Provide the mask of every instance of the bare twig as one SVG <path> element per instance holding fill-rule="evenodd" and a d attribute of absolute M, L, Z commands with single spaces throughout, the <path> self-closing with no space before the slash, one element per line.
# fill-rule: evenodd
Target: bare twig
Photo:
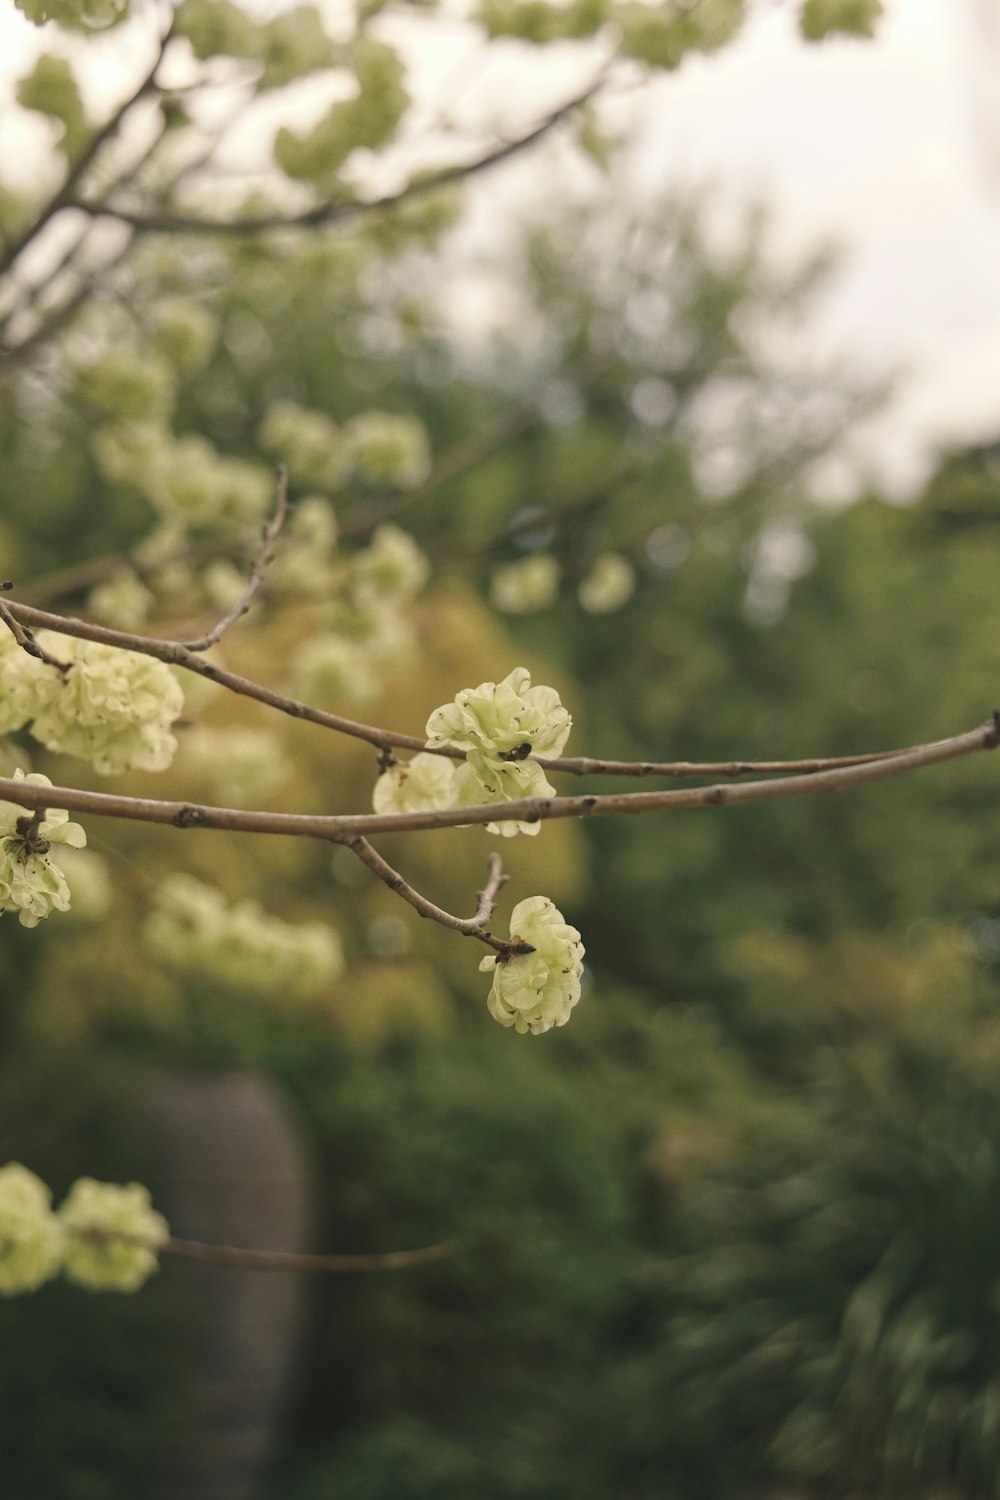
<path fill-rule="evenodd" d="M 155 59 L 150 69 L 133 91 L 94 133 L 84 148 L 69 167 L 62 183 L 42 207 L 34 219 L 15 240 L 10 243 L 0 261 L 0 274 L 7 271 L 54 217 L 64 208 L 75 206 L 74 195 L 84 175 L 103 147 L 117 132 L 125 117 L 140 100 L 155 87 L 155 78 L 172 35 L 173 26 L 173 21 L 161 37 Z"/>
<path fill-rule="evenodd" d="M 218 642 L 229 628 L 249 610 L 254 597 L 262 583 L 267 569 L 273 558 L 273 549 L 286 518 L 288 506 L 287 497 L 288 475 L 284 465 L 279 465 L 276 478 L 277 488 L 277 498 L 275 511 L 271 521 L 262 528 L 261 545 L 252 566 L 246 587 L 238 600 L 210 631 L 198 638 L 183 643 L 189 651 L 199 653 L 207 650 Z"/>
<path fill-rule="evenodd" d="M 391 208 L 455 183 L 468 180 L 528 149 L 591 99 L 604 85 L 609 70 L 606 63 L 588 87 L 552 111 L 529 131 L 469 162 L 455 164 L 411 181 L 399 191 L 369 201 L 355 200 L 322 203 L 296 214 L 275 213 L 245 217 L 227 218 L 167 212 L 147 214 L 119 209 L 102 202 L 77 201 L 75 206 L 95 217 L 112 217 L 135 228 L 139 232 L 228 233 L 246 234 L 279 229 L 309 228 Z"/>
<path fill-rule="evenodd" d="M 0 597 L 0 622 L 7 626 L 15 641 L 26 653 L 64 673 L 69 670 L 69 665 L 48 654 L 35 639 L 31 630 L 22 626 L 8 603 Z M 5 591 L 13 586 L 8 581 L 0 585 L 0 591 Z"/>
<path fill-rule="evenodd" d="M 466 936 L 475 938 L 507 957 L 526 954 L 535 950 L 530 944 L 497 938 L 483 929 L 496 905 L 492 898 L 508 878 L 501 873 L 500 855 L 494 854 L 490 856 L 490 877 L 484 890 L 477 893 L 478 903 L 476 915 L 468 919 L 459 918 L 437 906 L 414 888 L 380 855 L 365 838 L 358 836 L 343 841 L 347 847 L 393 891 L 417 910 L 422 917 L 429 918 Z"/>
<path fill-rule="evenodd" d="M 156 1253 L 227 1268 L 267 1271 L 326 1273 L 388 1271 L 399 1270 L 440 1261 L 453 1255 L 456 1247 L 449 1241 L 411 1250 L 371 1253 L 325 1254 L 262 1250 L 211 1244 L 172 1236 L 166 1243 L 157 1246 L 141 1237 L 109 1231 L 79 1230 L 72 1231 L 77 1238 L 89 1240 L 114 1240 L 152 1250 Z"/>
<path fill-rule="evenodd" d="M 450 746 L 428 748 L 422 738 L 352 720 L 311 706 L 212 663 L 182 642 L 157 640 L 45 611 L 12 600 L 0 614 L 0 619 L 21 623 L 147 655 L 206 677 L 236 694 L 248 697 L 288 715 L 364 741 L 382 750 L 398 749 L 435 754 L 461 761 L 466 752 Z M 632 762 L 584 757 L 533 757 L 545 770 L 576 775 L 609 775 L 635 777 L 740 776 L 750 774 L 811 774 L 906 756 L 921 746 L 840 757 L 756 761 L 739 759 L 715 762 L 658 762 L 647 760 Z"/>
<path fill-rule="evenodd" d="M 479 825 L 498 820 L 542 821 L 737 805 L 842 791 L 997 747 L 1000 742 L 1000 714 L 973 730 L 884 758 L 788 778 L 675 790 L 532 798 L 423 812 L 376 814 L 314 815 L 225 808 L 182 802 L 171 802 L 0 778 L 0 798 L 27 808 L 43 806 L 188 829 L 199 828 L 314 838 L 345 844 L 357 835 L 432 830 Z"/>

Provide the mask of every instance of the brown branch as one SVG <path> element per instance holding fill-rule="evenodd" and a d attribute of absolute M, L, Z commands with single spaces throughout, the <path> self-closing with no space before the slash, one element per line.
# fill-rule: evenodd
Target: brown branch
<path fill-rule="evenodd" d="M 459 918 L 439 907 L 411 886 L 372 846 L 365 838 L 358 836 L 342 841 L 380 879 L 396 894 L 416 909 L 420 915 L 467 936 L 475 938 L 507 957 L 527 954 L 534 951 L 531 944 L 497 938 L 483 929 L 495 907 L 493 897 L 508 878 L 502 874 L 500 856 L 496 854 L 490 856 L 490 877 L 484 889 L 477 893 L 478 905 L 476 915 L 468 919 Z"/>
<path fill-rule="evenodd" d="M 972 731 L 912 748 L 883 759 L 779 779 L 675 790 L 523 799 L 424 812 L 378 814 L 312 815 L 224 808 L 181 802 L 171 802 L 32 783 L 0 777 L 0 798 L 29 809 L 40 806 L 183 828 L 204 828 L 277 835 L 312 837 L 344 844 L 356 835 L 419 831 L 481 825 L 498 820 L 541 821 L 747 804 L 824 793 L 835 793 L 990 749 L 1000 744 L 1000 713 L 992 718 Z"/>
<path fill-rule="evenodd" d="M 7 248 L 0 262 L 0 275 L 7 271 L 54 217 L 65 208 L 75 206 L 74 194 L 85 173 L 103 147 L 117 132 L 125 117 L 140 100 L 154 88 L 156 76 L 173 32 L 173 19 L 160 39 L 156 56 L 152 66 L 134 90 L 93 134 L 87 144 L 70 166 L 61 184 L 38 212 L 34 220 Z"/>
<path fill-rule="evenodd" d="M 35 639 L 31 630 L 22 626 L 7 602 L 0 598 L 0 622 L 7 626 L 18 646 L 31 656 L 63 673 L 69 671 L 69 664 L 56 659 L 44 650 Z M 0 584 L 0 591 L 5 591 L 13 586 L 8 582 Z"/>
<path fill-rule="evenodd" d="M 205 651 L 217 643 L 231 626 L 249 611 L 253 600 L 263 581 L 267 568 L 273 559 L 274 547 L 287 515 L 288 504 L 287 497 L 288 477 L 286 468 L 279 464 L 276 475 L 277 497 L 275 512 L 270 522 L 262 528 L 261 545 L 252 566 L 246 587 L 238 600 L 210 631 L 198 638 L 183 643 L 188 651 L 198 653 Z"/>
<path fill-rule="evenodd" d="M 207 678 L 237 694 L 248 697 L 288 715 L 370 743 L 381 750 L 399 749 L 436 754 L 459 761 L 466 759 L 464 751 L 450 746 L 428 747 L 422 738 L 352 720 L 311 706 L 209 662 L 183 642 L 157 640 L 45 611 L 13 600 L 5 606 L 0 600 L 0 617 L 12 628 L 17 622 L 151 656 Z M 810 774 L 898 758 L 925 747 L 918 746 L 839 757 L 756 761 L 739 759 L 714 762 L 675 761 L 671 762 L 640 761 L 634 762 L 586 757 L 532 757 L 544 770 L 575 775 L 609 775 L 635 777 L 740 776 L 750 774 Z"/>
<path fill-rule="evenodd" d="M 211 1244 L 173 1236 L 163 1245 L 156 1245 L 140 1236 L 93 1229 L 78 1229 L 71 1232 L 78 1238 L 95 1241 L 114 1240 L 148 1249 L 155 1253 L 228 1268 L 267 1271 L 326 1273 L 387 1271 L 404 1269 L 443 1260 L 454 1254 L 455 1245 L 448 1241 L 411 1250 L 369 1253 L 324 1254 L 262 1250 Z"/>
<path fill-rule="evenodd" d="M 469 162 L 455 164 L 409 182 L 404 188 L 376 199 L 322 203 L 296 214 L 273 213 L 242 218 L 216 218 L 191 214 L 131 212 L 104 204 L 77 200 L 75 206 L 94 217 L 112 217 L 135 228 L 139 232 L 229 233 L 244 234 L 287 228 L 309 228 L 346 220 L 364 214 L 392 208 L 456 182 L 463 182 L 523 152 L 545 136 L 568 116 L 587 103 L 605 84 L 608 69 L 605 63 L 595 79 L 582 91 L 556 108 L 528 132 Z"/>

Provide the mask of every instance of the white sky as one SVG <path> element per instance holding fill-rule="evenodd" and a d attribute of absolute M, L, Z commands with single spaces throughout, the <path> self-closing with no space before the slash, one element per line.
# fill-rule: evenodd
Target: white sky
<path fill-rule="evenodd" d="M 910 372 L 890 413 L 874 428 L 866 458 L 901 493 L 920 479 L 936 443 L 1000 436 L 1000 0 L 891 0 L 876 43 L 839 40 L 806 47 L 780 9 L 760 15 L 739 41 L 714 57 L 691 57 L 678 73 L 657 77 L 630 106 L 636 138 L 632 186 L 714 185 L 720 206 L 766 199 L 774 214 L 773 251 L 779 260 L 806 252 L 819 240 L 835 239 L 847 249 L 847 267 L 820 319 L 807 330 L 812 349 L 846 350 L 875 369 L 904 364 Z M 573 49 L 560 49 L 555 59 L 513 43 L 494 50 L 486 67 L 475 60 L 469 31 L 455 25 L 416 58 L 416 73 L 431 90 L 440 86 L 461 112 L 522 123 L 571 91 L 582 67 Z M 0 90 L 22 71 L 38 36 L 6 0 L 0 0 Z M 117 94 L 128 76 L 111 48 L 101 82 Z M 15 159 L 0 132 L 0 177 Z M 524 161 L 496 186 L 503 200 L 516 173 L 532 170 Z M 325 9 L 342 19 L 343 0 L 325 0 Z"/>

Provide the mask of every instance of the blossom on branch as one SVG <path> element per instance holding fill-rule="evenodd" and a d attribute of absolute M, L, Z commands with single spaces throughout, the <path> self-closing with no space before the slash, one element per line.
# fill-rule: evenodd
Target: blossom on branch
<path fill-rule="evenodd" d="M 62 867 L 47 856 L 51 843 L 62 843 L 80 849 L 86 844 L 86 833 L 80 825 L 70 821 L 67 811 L 60 809 L 48 809 L 43 820 L 36 825 L 30 814 L 14 803 L 0 801 L 0 914 L 16 910 L 21 925 L 32 929 L 54 910 L 67 911 L 70 905 L 70 890 Z M 27 776 L 19 769 L 14 771 L 14 779 L 38 785 L 51 785 L 51 779 L 37 772 Z"/>
<path fill-rule="evenodd" d="M 35 1174 L 19 1163 L 11 1162 L 0 1168 L 0 1294 L 7 1295 L 33 1291 L 58 1273 L 62 1253 L 62 1239 L 58 1223 L 52 1211 L 50 1190 Z"/>
<path fill-rule="evenodd" d="M 178 743 L 169 728 L 183 710 L 184 693 L 168 665 L 139 653 L 43 631 L 36 638 L 54 658 L 71 663 L 71 669 L 63 676 L 55 668 L 36 664 L 40 684 L 39 701 L 32 716 L 31 734 L 51 751 L 74 755 L 91 762 L 99 773 L 110 776 L 133 768 L 159 772 L 169 766 Z"/>
<path fill-rule="evenodd" d="M 554 1027 L 565 1025 L 581 994 L 582 959 L 585 951 L 578 930 L 566 923 L 562 915 L 548 898 L 534 895 L 518 903 L 513 910 L 510 927 L 511 941 L 530 944 L 534 951 L 521 955 L 491 955 L 482 960 L 480 971 L 493 971 L 493 982 L 488 999 L 489 1012 L 502 1026 L 514 1028 L 519 1034 L 540 1034 Z"/>
<path fill-rule="evenodd" d="M 467 805 L 494 801 L 500 803 L 527 797 L 555 795 L 555 791 L 532 755 L 559 757 L 565 745 L 573 722 L 554 688 L 546 686 L 532 687 L 528 669 L 517 667 L 500 683 L 487 682 L 459 693 L 453 703 L 444 705 L 431 714 L 426 727 L 428 747 L 453 746 L 466 751 L 466 761 L 456 774 L 457 805 Z M 517 832 L 538 833 L 539 823 L 512 822 L 488 825 L 488 831 L 508 836 Z"/>
<path fill-rule="evenodd" d="M 448 808 L 457 805 L 456 770 L 446 758 L 420 752 L 408 761 L 398 761 L 379 776 L 373 791 L 373 805 L 375 812 L 380 814 L 413 812 Z"/>
<path fill-rule="evenodd" d="M 91 1290 L 136 1292 L 158 1268 L 157 1249 L 169 1240 L 169 1228 L 164 1217 L 152 1208 L 149 1190 L 137 1182 L 126 1185 L 103 1183 L 87 1177 L 75 1181 L 57 1214 L 65 1236 L 63 1271 L 68 1279 Z"/>

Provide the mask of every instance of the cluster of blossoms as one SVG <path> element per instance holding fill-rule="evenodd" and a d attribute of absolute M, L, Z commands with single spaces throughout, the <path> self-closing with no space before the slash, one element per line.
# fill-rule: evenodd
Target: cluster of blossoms
<path fill-rule="evenodd" d="M 500 683 L 487 682 L 460 692 L 453 702 L 433 711 L 426 726 L 428 748 L 451 747 L 465 751 L 465 759 L 455 767 L 440 755 L 420 754 L 392 766 L 377 779 L 372 801 L 378 813 L 419 811 L 553 795 L 555 791 L 533 755 L 559 757 L 565 745 L 573 722 L 554 688 L 532 685 L 528 670 L 518 666 Z M 522 832 L 534 835 L 540 831 L 540 823 L 508 820 L 486 825 L 488 831 L 506 837 Z"/>
<path fill-rule="evenodd" d="M 169 729 L 183 708 L 183 691 L 169 667 L 147 656 L 44 631 L 37 635 L 38 644 L 54 659 L 68 666 L 66 672 L 40 661 L 17 646 L 12 636 L 0 638 L 0 734 L 9 734 L 29 724 L 32 736 L 52 752 L 74 755 L 90 762 L 100 774 L 112 775 L 134 768 L 159 772 L 169 766 L 178 742 Z"/>
<path fill-rule="evenodd" d="M 265 729 L 238 726 L 220 727 L 197 725 L 187 730 L 182 739 L 181 767 L 194 781 L 208 789 L 210 796 L 236 807 L 255 807 L 265 802 L 282 786 L 287 776 L 287 763 L 278 735 Z"/>
<path fill-rule="evenodd" d="M 158 1269 L 157 1250 L 169 1241 L 169 1230 L 165 1218 L 152 1208 L 149 1191 L 140 1184 L 116 1185 L 83 1178 L 76 1180 L 58 1211 L 53 1210 L 51 1192 L 44 1182 L 18 1162 L 0 1167 L 0 1294 L 9 1295 L 33 1291 L 61 1272 L 71 1281 L 90 1290 L 129 1292 L 137 1290 Z"/>
<path fill-rule="evenodd" d="M 555 794 L 533 755 L 560 756 L 573 723 L 553 687 L 532 687 L 528 670 L 519 666 L 500 683 L 488 682 L 459 693 L 453 702 L 434 710 L 427 724 L 428 747 L 464 749 L 466 759 L 457 766 L 440 754 L 422 753 L 389 767 L 377 780 L 373 794 L 374 811 L 381 814 L 424 811 Z M 531 953 L 487 956 L 479 967 L 494 972 L 488 1007 L 496 1020 L 518 1032 L 538 1034 L 565 1023 L 580 997 L 583 949 L 578 930 L 570 926 L 548 898 L 536 895 L 519 902 L 511 917 L 511 942 L 530 945 Z M 537 833 L 541 824 L 510 821 L 486 825 L 490 831 L 507 836 L 520 832 Z"/>
<path fill-rule="evenodd" d="M 50 854 L 50 845 L 61 843 L 74 848 L 82 848 L 87 842 L 82 826 L 70 821 L 66 810 L 50 809 L 37 827 L 22 807 L 0 800 L 0 913 L 17 912 L 20 924 L 31 929 L 55 910 L 66 911 L 70 905 L 70 891 L 63 869 Z M 19 769 L 14 772 L 14 779 L 38 785 L 51 785 L 49 778 L 38 773 L 26 775 Z"/>
<path fill-rule="evenodd" d="M 582 959 L 585 951 L 578 930 L 566 923 L 562 915 L 547 897 L 533 896 L 519 902 L 513 910 L 510 927 L 511 941 L 530 944 L 534 952 L 506 957 L 500 955 L 486 956 L 479 967 L 483 971 L 493 971 L 493 981 L 488 1000 L 489 1013 L 503 1026 L 512 1027 L 519 1033 L 540 1034 L 566 1023 L 581 994 Z"/>
<path fill-rule="evenodd" d="M 333 931 L 321 923 L 289 924 L 266 913 L 256 900 L 244 900 L 228 906 L 221 892 L 189 875 L 175 874 L 163 882 L 145 928 L 145 937 L 152 951 L 174 975 L 237 995 L 311 1000 L 323 994 L 343 970 L 343 957 L 339 940 Z"/>
<path fill-rule="evenodd" d="M 529 670 L 518 666 L 499 683 L 487 682 L 460 692 L 453 701 L 432 712 L 426 727 L 428 748 L 451 747 L 465 751 L 465 759 L 454 771 L 454 807 L 492 802 L 501 803 L 524 798 L 550 796 L 556 793 L 534 756 L 559 757 L 566 743 L 573 721 L 563 706 L 555 689 L 545 686 L 532 687 Z M 537 834 L 539 823 L 508 821 L 487 825 L 488 831 L 509 837 L 519 832 Z"/>
<path fill-rule="evenodd" d="M 411 631 L 405 611 L 428 578 L 427 558 L 408 533 L 391 524 L 377 527 L 368 546 L 346 558 L 334 575 L 334 598 L 322 605 L 317 632 L 296 652 L 292 660 L 293 681 L 300 695 L 315 700 L 364 702 L 377 694 L 384 671 L 405 661 L 411 645 Z"/>

